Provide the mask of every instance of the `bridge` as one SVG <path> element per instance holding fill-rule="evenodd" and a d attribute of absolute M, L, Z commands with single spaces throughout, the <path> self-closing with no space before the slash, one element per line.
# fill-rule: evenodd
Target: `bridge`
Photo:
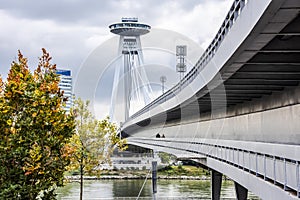
<path fill-rule="evenodd" d="M 237 199 L 246 199 L 248 189 L 263 199 L 300 199 L 300 175 L 299 171 L 300 155 L 300 50 L 300 0 L 235 0 L 216 36 L 189 73 L 175 86 L 130 117 L 122 126 L 122 136 L 128 138 L 128 143 L 143 147 L 171 153 L 182 159 L 192 159 L 212 170 L 212 199 L 220 199 L 221 180 L 223 174 L 231 178 L 235 183 Z M 154 138 L 157 133 L 164 134 L 167 138 Z"/>

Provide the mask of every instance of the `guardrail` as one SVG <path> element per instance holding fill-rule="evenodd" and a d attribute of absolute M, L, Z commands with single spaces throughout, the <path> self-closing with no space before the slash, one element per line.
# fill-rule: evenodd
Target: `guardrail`
<path fill-rule="evenodd" d="M 139 138 L 133 138 L 131 141 L 138 143 L 143 144 L 166 148 L 189 152 L 203 155 L 226 163 L 252 174 L 276 185 L 281 185 L 284 191 L 290 190 L 295 192 L 298 198 L 300 198 L 300 174 L 299 167 L 300 161 L 292 158 L 284 157 L 267 153 L 262 153 L 257 151 L 229 146 L 215 144 L 202 142 L 177 141 L 171 140 L 159 139 Z"/>
<path fill-rule="evenodd" d="M 173 97 L 177 94 L 185 87 L 194 80 L 207 64 L 213 57 L 217 51 L 222 42 L 236 20 L 242 11 L 242 10 L 249 0 L 235 0 L 228 13 L 219 30 L 214 38 L 208 47 L 204 52 L 191 70 L 185 75 L 181 81 L 172 88 L 162 95 L 131 116 L 129 119 L 133 119 L 148 111 L 152 108 L 158 105 L 163 102 L 164 102 Z"/>

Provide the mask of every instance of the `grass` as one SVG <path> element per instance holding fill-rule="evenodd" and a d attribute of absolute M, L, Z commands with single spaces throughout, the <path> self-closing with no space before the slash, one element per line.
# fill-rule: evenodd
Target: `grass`
<path fill-rule="evenodd" d="M 206 170 L 195 166 L 190 166 L 182 165 L 184 166 L 178 165 L 180 166 L 168 166 L 159 170 L 158 171 L 158 175 L 175 176 L 208 176 L 209 174 L 210 173 Z"/>
<path fill-rule="evenodd" d="M 158 170 L 158 176 L 204 176 L 208 177 L 210 173 L 206 170 L 202 168 L 194 166 L 184 165 L 180 165 L 178 166 L 167 166 Z M 102 169 L 100 177 L 102 175 L 107 175 L 124 176 L 128 176 L 132 175 L 139 176 L 145 176 L 148 174 L 149 170 L 103 170 Z M 67 177 L 69 175 L 76 175 L 80 174 L 76 171 L 66 173 Z M 92 175 L 94 174 L 89 174 Z"/>

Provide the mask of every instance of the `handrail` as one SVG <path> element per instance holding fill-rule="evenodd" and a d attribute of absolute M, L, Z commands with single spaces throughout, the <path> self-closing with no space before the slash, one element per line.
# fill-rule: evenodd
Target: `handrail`
<path fill-rule="evenodd" d="M 225 36 L 229 31 L 242 11 L 245 5 L 249 0 L 235 0 L 232 5 L 216 35 L 208 47 L 200 57 L 200 58 L 196 63 L 192 69 L 184 76 L 182 80 L 169 90 L 151 102 L 143 108 L 135 113 L 131 116 L 130 116 L 129 120 L 131 120 L 150 110 L 152 108 L 170 99 L 180 92 L 181 90 L 194 80 L 197 76 L 214 56 L 225 37 Z"/>
<path fill-rule="evenodd" d="M 215 144 L 203 141 L 202 142 L 192 141 L 181 141 L 168 139 L 140 138 L 133 138 L 130 142 L 149 145 L 183 151 L 185 151 L 189 153 L 200 154 L 205 156 L 228 164 L 243 170 L 263 179 L 269 183 L 273 183 L 275 185 L 281 185 L 284 191 L 290 190 L 295 191 L 296 197 L 300 198 L 300 178 L 299 174 L 300 168 L 300 160 L 287 156 L 282 156 L 267 152 L 261 152 L 254 150 L 250 150 L 244 147 L 245 146 L 236 147 L 232 145 L 224 144 Z"/>

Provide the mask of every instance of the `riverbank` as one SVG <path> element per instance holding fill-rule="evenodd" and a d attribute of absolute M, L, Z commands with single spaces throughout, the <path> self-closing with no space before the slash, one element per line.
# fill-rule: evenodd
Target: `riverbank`
<path fill-rule="evenodd" d="M 125 176 L 113 175 L 102 175 L 98 177 L 96 176 L 84 176 L 83 179 L 86 180 L 103 180 L 107 179 L 110 180 L 114 180 L 118 179 L 123 180 L 142 179 L 146 179 L 146 177 L 151 179 L 151 175 L 147 176 L 129 175 Z M 210 177 L 204 176 L 159 176 L 157 177 L 158 179 L 169 180 L 167 179 L 174 180 L 210 180 Z M 66 180 L 71 181 L 78 181 L 80 180 L 80 176 L 65 176 Z"/>
<path fill-rule="evenodd" d="M 210 174 L 208 171 L 198 167 L 192 166 L 168 166 L 166 167 L 158 170 L 158 177 L 156 178 L 160 179 L 169 180 L 167 179 L 174 180 L 178 179 L 181 180 L 210 180 Z M 94 180 L 113 179 L 111 180 L 118 179 L 124 180 L 129 179 L 142 179 L 151 178 L 152 173 L 149 173 L 149 170 L 106 170 L 102 172 L 100 176 L 84 176 L 84 180 Z M 65 176 L 66 180 L 73 181 L 78 181 L 80 178 L 80 176 L 76 174 L 77 175 Z"/>

